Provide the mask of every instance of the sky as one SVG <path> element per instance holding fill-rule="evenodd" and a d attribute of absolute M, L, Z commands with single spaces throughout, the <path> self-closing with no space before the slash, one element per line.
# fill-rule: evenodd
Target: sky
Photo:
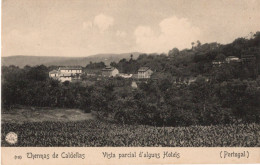
<path fill-rule="evenodd" d="M 2 0 L 2 56 L 23 55 L 48 56 L 64 56 L 68 57 L 77 56 L 87 56 L 102 53 L 125 53 L 132 52 L 155 53 L 168 53 L 169 50 L 175 47 L 179 49 L 191 48 L 191 43 L 198 40 L 202 43 L 217 42 L 223 44 L 229 43 L 239 37 L 244 37 L 248 36 L 250 32 L 260 31 L 260 0 L 169 0 Z"/>

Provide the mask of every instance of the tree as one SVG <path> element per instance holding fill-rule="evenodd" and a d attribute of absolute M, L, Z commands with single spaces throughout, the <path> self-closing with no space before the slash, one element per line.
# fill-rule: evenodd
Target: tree
<path fill-rule="evenodd" d="M 193 50 L 195 43 L 194 42 L 191 42 L 192 48 Z"/>
<path fill-rule="evenodd" d="M 198 39 L 197 41 L 197 47 L 198 49 L 201 45 L 201 43 Z"/>
<path fill-rule="evenodd" d="M 38 66 L 30 68 L 29 67 L 29 72 L 28 70 L 27 75 L 28 79 L 38 81 L 45 81 L 48 77 L 48 68 L 46 66 L 42 65 Z"/>
<path fill-rule="evenodd" d="M 101 69 L 107 66 L 105 64 L 104 62 L 93 62 L 95 63 L 91 62 L 86 66 L 86 69 Z"/>
<path fill-rule="evenodd" d="M 168 52 L 168 56 L 170 57 L 174 57 L 178 55 L 179 55 L 179 49 L 178 48 L 174 48 Z"/>
<path fill-rule="evenodd" d="M 215 59 L 218 61 L 223 61 L 221 62 L 225 61 L 226 56 L 222 53 L 221 53 L 217 55 Z"/>

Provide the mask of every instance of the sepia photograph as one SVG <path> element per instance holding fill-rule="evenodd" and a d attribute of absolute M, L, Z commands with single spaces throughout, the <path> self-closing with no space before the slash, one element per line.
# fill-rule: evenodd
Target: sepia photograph
<path fill-rule="evenodd" d="M 156 147 L 239 147 L 260 147 L 260 0 L 95 0 L 2 0 L 1 49 L 1 146 L 6 148 L 21 147 Z M 77 152 L 72 154 L 63 153 L 64 157 L 88 158 L 87 156 Z M 238 157 L 242 157 L 248 153 L 244 151 Z M 135 153 L 130 153 L 127 157 L 134 157 Z M 33 153 L 26 156 L 34 158 Z M 155 158 L 157 155 L 147 155 Z"/>

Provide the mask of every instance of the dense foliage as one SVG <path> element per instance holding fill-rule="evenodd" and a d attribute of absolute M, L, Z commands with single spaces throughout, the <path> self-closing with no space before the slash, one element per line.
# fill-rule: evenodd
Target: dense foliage
<path fill-rule="evenodd" d="M 118 63 L 112 62 L 111 65 L 118 68 L 120 72 L 125 73 L 136 73 L 140 66 L 148 66 L 154 71 L 166 73 L 170 76 L 181 76 L 179 77 L 202 75 L 207 76 L 211 75 L 214 70 L 212 64 L 213 60 L 222 61 L 229 56 L 234 56 L 240 58 L 244 55 L 252 55 L 256 57 L 258 67 L 260 63 L 260 32 L 257 32 L 252 39 L 238 38 L 233 42 L 229 44 L 223 45 L 216 43 L 208 43 L 202 44 L 198 41 L 197 45 L 193 45 L 192 49 L 186 49 L 179 51 L 176 47 L 169 51 L 168 56 L 165 54 L 141 54 L 136 60 L 132 59 L 128 60 L 124 59 L 120 60 Z M 240 78 L 253 78 L 256 76 L 251 74 L 251 71 L 247 71 L 247 67 L 234 66 L 232 67 L 225 67 L 222 71 L 229 75 L 231 80 L 233 77 Z M 260 66 L 258 68 L 258 73 L 260 73 Z"/>
<path fill-rule="evenodd" d="M 62 84 L 57 80 L 50 79 L 48 76 L 49 69 L 42 65 L 40 66 L 32 67 L 28 67 L 23 69 L 13 66 L 6 67 L 2 67 L 3 76 L 2 79 L 2 102 L 5 109 L 9 109 L 18 104 L 21 105 L 25 105 L 43 107 L 59 107 L 76 108 L 80 108 L 84 109 L 90 98 L 90 94 L 91 88 L 84 88 L 76 83 L 72 83 L 66 82 Z"/>
<path fill-rule="evenodd" d="M 95 63 L 91 62 L 87 65 L 86 64 L 86 69 L 102 69 L 106 67 L 105 63 L 103 62 L 93 62 Z"/>
<path fill-rule="evenodd" d="M 18 143 L 12 146 L 18 146 L 27 147 L 32 146 L 36 147 L 59 146 L 73 146 L 77 147 L 94 146 L 100 147 L 109 146 L 127 146 L 134 147 L 149 146 L 192 147 L 260 147 L 260 124 L 254 124 L 225 125 L 211 126 L 201 126 L 179 127 L 156 127 L 140 125 L 122 125 L 107 123 L 96 121 L 83 121 L 79 122 L 68 122 L 64 123 L 60 122 L 43 122 L 35 123 L 13 124 L 10 123 L 6 124 L 2 124 L 2 146 L 11 146 L 4 140 L 7 133 L 11 131 L 18 133 Z"/>
<path fill-rule="evenodd" d="M 219 83 L 209 83 L 202 77 L 190 85 L 182 84 L 174 84 L 165 79 L 158 81 L 151 80 L 146 83 L 142 82 L 139 85 L 139 89 L 135 90 L 131 90 L 127 87 L 119 89 L 110 90 L 109 92 L 103 91 L 97 96 L 105 95 L 102 111 L 105 114 L 114 112 L 116 120 L 125 123 L 136 123 L 154 125 L 169 125 L 173 126 L 184 125 L 197 125 L 222 124 L 238 122 L 241 120 L 245 122 L 259 122 L 260 112 L 259 106 L 260 98 L 259 81 L 244 81 L 236 80 Z M 100 99 L 93 97 L 94 103 Z"/>
<path fill-rule="evenodd" d="M 141 55 L 135 60 L 132 58 L 129 60 L 122 59 L 119 63 L 112 63 L 111 65 L 126 73 L 135 73 L 140 66 L 150 66 L 154 72 L 153 77 L 146 81 L 137 81 L 138 88 L 132 88 L 131 84 L 133 80 L 120 78 L 103 78 L 92 83 L 87 84 L 85 78 L 83 82 L 72 83 L 68 82 L 61 83 L 48 77 L 48 72 L 53 69 L 53 66 L 48 68 L 42 65 L 33 67 L 27 66 L 22 69 L 14 66 L 2 67 L 2 102 L 5 110 L 9 109 L 18 104 L 19 105 L 44 107 L 79 108 L 88 112 L 93 111 L 97 112 L 98 116 L 103 119 L 110 119 L 120 123 L 156 125 L 157 126 L 174 126 L 203 125 L 237 123 L 249 123 L 254 122 L 259 123 L 260 119 L 260 79 L 247 73 L 249 70 L 236 63 L 224 64 L 217 67 L 212 66 L 212 60 L 224 60 L 226 56 L 233 55 L 240 57 L 243 53 L 256 55 L 257 64 L 259 64 L 260 31 L 251 39 L 239 38 L 232 43 L 227 45 L 220 45 L 216 43 L 206 44 L 198 44 L 191 49 L 179 51 L 176 48 L 170 51 L 168 56 L 164 55 Z M 91 63 L 87 65 L 87 69 L 95 70 L 104 66 L 104 63 Z M 183 78 L 196 76 L 196 80 L 192 83 L 184 83 Z"/>
<path fill-rule="evenodd" d="M 122 123 L 133 123 L 155 125 L 159 126 L 166 125 L 176 126 L 181 125 L 191 125 L 198 124 L 202 125 L 217 124 L 222 124 L 238 122 L 259 122 L 260 112 L 260 80 L 243 80 L 236 79 L 222 82 L 214 81 L 209 81 L 204 77 L 198 77 L 196 81 L 190 85 L 182 83 L 174 83 L 166 77 L 161 79 L 137 82 L 138 89 L 131 88 L 131 80 L 120 78 L 103 79 L 89 86 L 82 83 L 71 83 L 67 82 L 61 83 L 59 81 L 50 79 L 46 76 L 47 72 L 33 72 L 39 68 L 46 69 L 44 66 L 33 67 L 27 70 L 17 68 L 12 66 L 3 68 L 2 99 L 4 109 L 8 109 L 17 104 L 29 106 L 48 107 L 75 108 L 83 109 L 87 112 L 94 111 L 98 113 L 100 118 L 113 119 Z"/>

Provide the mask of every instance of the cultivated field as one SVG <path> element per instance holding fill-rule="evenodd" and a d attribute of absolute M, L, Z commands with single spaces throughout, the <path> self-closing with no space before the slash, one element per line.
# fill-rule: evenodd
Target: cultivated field
<path fill-rule="evenodd" d="M 224 146 L 235 147 L 260 147 L 260 124 L 249 124 L 209 126 L 172 127 L 157 127 L 138 125 L 121 125 L 98 121 L 99 120 L 88 120 L 86 121 L 73 121 L 63 122 L 59 121 L 57 122 L 53 121 L 35 122 L 26 122 L 22 124 L 12 123 L 8 123 L 2 124 L 2 146 L 11 146 L 4 140 L 7 133 L 11 131 L 18 134 L 18 143 L 12 146 L 90 146 L 149 146 L 193 147 L 220 147 Z"/>
<path fill-rule="evenodd" d="M 96 118 L 90 113 L 85 113 L 78 109 L 74 109 L 46 108 L 39 108 L 21 107 L 19 108 L 15 108 L 11 110 L 7 111 L 2 110 L 2 123 L 17 123 L 22 124 L 25 122 L 35 122 L 54 121 L 58 121 L 62 122 L 71 121 L 79 121 L 92 119 Z"/>

